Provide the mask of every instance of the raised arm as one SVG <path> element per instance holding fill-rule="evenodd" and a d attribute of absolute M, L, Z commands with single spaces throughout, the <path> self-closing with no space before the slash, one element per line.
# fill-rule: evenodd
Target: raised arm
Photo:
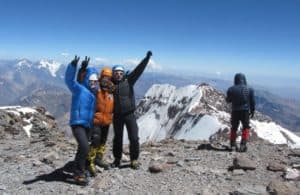
<path fill-rule="evenodd" d="M 135 83 L 139 78 L 145 69 L 149 61 L 151 56 L 152 56 L 152 52 L 150 51 L 148 51 L 146 56 L 132 72 L 130 73 L 129 74 L 127 78 L 129 83 L 133 85 L 135 84 Z"/>
<path fill-rule="evenodd" d="M 67 86 L 70 90 L 71 91 L 73 92 L 76 87 L 77 84 L 78 86 L 78 82 L 75 79 L 76 71 L 78 62 L 80 58 L 76 56 L 75 57 L 72 61 L 68 66 L 65 73 L 65 82 Z"/>

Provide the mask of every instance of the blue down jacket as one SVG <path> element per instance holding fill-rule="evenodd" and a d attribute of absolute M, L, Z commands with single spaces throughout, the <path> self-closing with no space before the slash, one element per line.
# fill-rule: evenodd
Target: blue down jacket
<path fill-rule="evenodd" d="M 78 83 L 75 78 L 76 74 L 76 67 L 75 67 L 70 64 L 69 64 L 66 71 L 65 76 L 65 82 L 68 87 L 72 93 L 72 100 L 70 116 L 70 125 L 81 125 L 87 128 L 90 128 L 93 122 L 94 115 L 95 109 L 95 103 L 96 99 L 95 96 L 90 90 L 88 79 L 93 74 L 98 74 L 95 68 L 88 68 L 86 69 L 86 73 L 83 81 L 82 84 Z"/>

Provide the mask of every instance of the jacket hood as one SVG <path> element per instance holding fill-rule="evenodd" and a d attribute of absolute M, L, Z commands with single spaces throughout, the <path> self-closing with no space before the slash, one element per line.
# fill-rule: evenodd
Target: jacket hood
<path fill-rule="evenodd" d="M 89 68 L 86 69 L 85 77 L 84 78 L 82 84 L 83 85 L 88 89 L 90 90 L 89 79 L 89 78 L 92 74 L 96 74 L 97 77 L 98 75 L 98 73 L 96 69 L 94 68 L 89 67 Z"/>
<path fill-rule="evenodd" d="M 234 78 L 234 84 L 236 85 L 243 84 L 247 85 L 246 79 L 245 75 L 241 73 L 237 73 Z"/>

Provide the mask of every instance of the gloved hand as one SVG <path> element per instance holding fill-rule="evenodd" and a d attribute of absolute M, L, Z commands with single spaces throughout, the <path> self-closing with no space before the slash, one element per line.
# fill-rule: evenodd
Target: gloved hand
<path fill-rule="evenodd" d="M 250 113 L 250 117 L 253 118 L 254 116 L 254 112 L 256 111 L 251 111 Z"/>
<path fill-rule="evenodd" d="M 152 55 L 152 52 L 149 50 L 146 55 L 149 59 Z"/>
<path fill-rule="evenodd" d="M 80 57 L 76 57 L 78 56 L 76 54 L 75 57 L 71 62 L 71 65 L 75 67 L 77 67 L 77 65 L 79 61 Z"/>
<path fill-rule="evenodd" d="M 88 66 L 90 59 L 90 57 L 85 56 L 85 60 L 82 61 L 81 65 L 81 69 L 86 69 L 87 65 Z"/>
<path fill-rule="evenodd" d="M 77 77 L 77 81 L 80 83 L 82 83 L 85 75 L 87 66 L 88 66 L 90 59 L 90 57 L 85 56 L 85 60 L 82 61 L 81 66 L 78 72 Z"/>

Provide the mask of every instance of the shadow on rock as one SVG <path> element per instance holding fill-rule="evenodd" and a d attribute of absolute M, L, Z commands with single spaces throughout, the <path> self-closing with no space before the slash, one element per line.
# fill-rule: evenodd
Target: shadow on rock
<path fill-rule="evenodd" d="M 59 181 L 71 184 L 77 184 L 73 179 L 74 165 L 74 161 L 69 161 L 62 167 L 57 169 L 50 173 L 37 176 L 33 179 L 24 181 L 23 184 L 27 185 L 40 181 L 44 181 L 48 182 Z"/>
<path fill-rule="evenodd" d="M 204 143 L 202 144 L 200 144 L 197 148 L 197 150 L 210 150 L 217 151 L 232 152 L 232 149 L 228 146 L 223 144 L 219 144 L 218 142 L 218 144 Z"/>

